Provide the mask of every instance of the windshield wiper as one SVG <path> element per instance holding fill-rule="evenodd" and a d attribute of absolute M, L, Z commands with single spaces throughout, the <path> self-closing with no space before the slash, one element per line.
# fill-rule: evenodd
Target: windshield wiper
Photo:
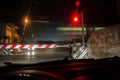
<path fill-rule="evenodd" d="M 2 63 L 6 66 L 19 66 L 17 65 L 21 66 L 19 65 L 25 65 L 23 64 L 16 63 L 8 62 L 4 62 Z"/>
<path fill-rule="evenodd" d="M 11 62 L 4 62 L 3 64 L 7 66 L 9 66 L 16 65 Z"/>

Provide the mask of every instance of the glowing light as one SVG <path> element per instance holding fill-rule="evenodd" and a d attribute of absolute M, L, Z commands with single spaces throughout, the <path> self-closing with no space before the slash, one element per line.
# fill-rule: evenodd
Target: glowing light
<path fill-rule="evenodd" d="M 81 31 L 82 30 L 82 26 L 77 27 L 73 27 L 67 26 L 65 27 L 57 27 L 56 30 L 63 31 L 74 31 L 72 30 Z M 104 27 L 96 27 L 95 30 L 99 30 L 104 29 Z M 83 29 L 86 30 L 86 28 Z"/>
<path fill-rule="evenodd" d="M 81 27 L 58 27 L 57 30 L 64 31 L 71 31 L 76 30 L 77 31 L 81 31 L 82 29 Z M 87 29 L 85 28 L 84 28 L 85 31 Z"/>
<path fill-rule="evenodd" d="M 9 50 L 12 52 L 13 50 L 14 49 Z"/>
<path fill-rule="evenodd" d="M 23 74 L 23 76 L 26 76 L 26 74 Z"/>
<path fill-rule="evenodd" d="M 80 23 L 80 15 L 76 12 L 72 14 L 71 19 L 73 21 L 71 21 L 73 25 L 74 25 L 78 26 Z"/>
<path fill-rule="evenodd" d="M 36 48 L 32 48 L 33 52 L 35 49 Z"/>
<path fill-rule="evenodd" d="M 77 5 L 75 6 L 77 6 L 81 5 L 80 4 L 79 0 L 78 2 L 77 0 L 75 4 Z"/>
<path fill-rule="evenodd" d="M 28 77 L 30 77 L 30 74 L 25 75 Z"/>
<path fill-rule="evenodd" d="M 27 52 L 27 55 L 30 56 L 30 52 Z"/>
<path fill-rule="evenodd" d="M 35 55 L 35 52 L 32 52 L 31 55 Z"/>
<path fill-rule="evenodd" d="M 28 18 L 26 16 L 25 21 L 25 23 L 28 23 Z"/>
<path fill-rule="evenodd" d="M 74 21 L 77 22 L 78 21 L 78 17 L 74 17 Z"/>
<path fill-rule="evenodd" d="M 20 73 L 19 76 L 22 76 L 22 73 Z"/>

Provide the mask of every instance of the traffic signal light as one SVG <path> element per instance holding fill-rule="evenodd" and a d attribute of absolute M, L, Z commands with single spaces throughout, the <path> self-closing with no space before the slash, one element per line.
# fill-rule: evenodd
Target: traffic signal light
<path fill-rule="evenodd" d="M 78 22 L 78 17 L 76 16 L 72 19 L 74 19 L 74 22 Z"/>
<path fill-rule="evenodd" d="M 75 4 L 77 8 L 80 4 L 81 3 L 77 0 L 75 3 Z"/>
<path fill-rule="evenodd" d="M 73 14 L 72 17 L 72 23 L 75 27 L 76 26 L 80 24 L 80 16 L 77 14 Z"/>
<path fill-rule="evenodd" d="M 73 26 L 78 26 L 81 22 L 81 14 L 79 12 L 79 8 L 80 4 L 79 0 L 76 0 L 75 5 L 76 6 L 75 13 L 74 11 L 71 17 L 72 19 L 71 18 L 72 22 L 71 20 Z"/>

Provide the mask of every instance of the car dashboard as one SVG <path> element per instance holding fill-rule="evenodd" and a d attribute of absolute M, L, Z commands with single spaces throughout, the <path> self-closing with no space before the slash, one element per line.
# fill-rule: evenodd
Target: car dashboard
<path fill-rule="evenodd" d="M 34 64 L 21 64 L 5 62 L 6 66 L 4 67 L 0 67 L 0 80 L 106 80 L 111 79 L 113 80 L 120 79 L 120 63 L 119 59 L 101 59 L 97 60 L 91 59 L 83 59 L 81 60 L 62 60 L 46 62 Z"/>

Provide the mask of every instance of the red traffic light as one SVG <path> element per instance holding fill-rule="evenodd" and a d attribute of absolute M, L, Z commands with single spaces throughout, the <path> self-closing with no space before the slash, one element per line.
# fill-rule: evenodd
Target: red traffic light
<path fill-rule="evenodd" d="M 80 4 L 81 3 L 77 0 L 75 3 L 76 6 L 79 6 Z"/>
<path fill-rule="evenodd" d="M 78 22 L 78 17 L 74 17 L 74 22 Z"/>
<path fill-rule="evenodd" d="M 79 14 L 73 14 L 72 17 L 71 21 L 72 19 L 72 23 L 75 27 L 76 26 L 80 24 L 80 18 Z"/>

